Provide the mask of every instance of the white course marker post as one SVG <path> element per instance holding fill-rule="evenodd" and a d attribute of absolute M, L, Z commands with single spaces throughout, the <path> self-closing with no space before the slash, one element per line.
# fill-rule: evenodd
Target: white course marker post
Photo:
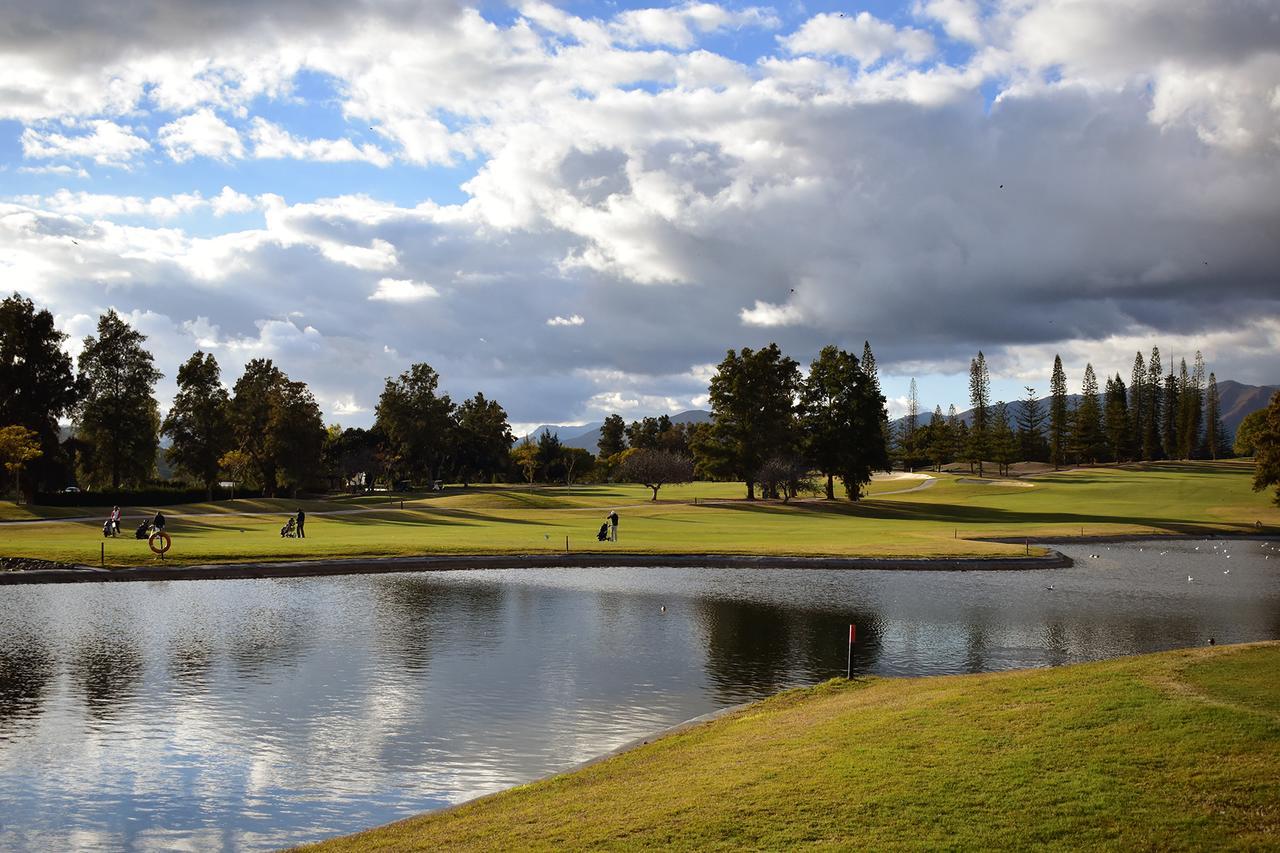
<path fill-rule="evenodd" d="M 846 672 L 846 679 L 849 680 L 852 676 L 851 664 L 852 658 L 852 648 L 854 644 L 856 636 L 856 626 L 850 623 L 849 628 L 848 648 Z"/>

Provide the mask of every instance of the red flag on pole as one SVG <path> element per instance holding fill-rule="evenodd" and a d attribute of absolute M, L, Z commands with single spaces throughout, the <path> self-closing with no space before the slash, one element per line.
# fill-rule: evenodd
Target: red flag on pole
<path fill-rule="evenodd" d="M 851 644 L 855 642 L 856 638 L 856 626 L 850 623 L 849 630 L 849 641 Z"/>

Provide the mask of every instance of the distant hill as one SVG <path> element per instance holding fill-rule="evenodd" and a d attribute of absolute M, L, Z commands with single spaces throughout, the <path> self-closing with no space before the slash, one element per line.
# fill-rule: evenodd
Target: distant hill
<path fill-rule="evenodd" d="M 1280 385 L 1252 386 L 1229 380 L 1222 380 L 1218 384 L 1222 420 L 1225 428 L 1232 437 L 1245 417 L 1254 412 L 1267 406 L 1272 395 L 1280 390 Z M 1013 401 L 1009 403 L 1011 422 L 1015 420 L 1021 408 L 1021 401 Z M 967 424 L 972 424 L 973 410 L 966 410 L 958 415 Z M 1068 405 L 1073 408 L 1079 403 L 1080 394 L 1068 395 Z M 921 412 L 920 419 L 921 424 L 927 424 L 932 414 L 932 409 Z M 1040 403 L 1042 409 L 1047 413 L 1048 398 L 1041 398 Z M 906 418 L 900 418 L 892 422 L 893 426 L 898 427 Z"/>
<path fill-rule="evenodd" d="M 585 449 L 594 454 L 598 452 L 598 444 L 603 421 L 599 421 L 583 425 L 573 426 L 543 425 L 528 433 L 532 441 L 546 429 L 558 436 L 564 446 Z M 703 410 L 690 410 L 670 416 L 673 423 L 710 423 L 711 413 Z M 642 419 L 644 415 L 632 417 L 624 417 L 627 423 Z"/>

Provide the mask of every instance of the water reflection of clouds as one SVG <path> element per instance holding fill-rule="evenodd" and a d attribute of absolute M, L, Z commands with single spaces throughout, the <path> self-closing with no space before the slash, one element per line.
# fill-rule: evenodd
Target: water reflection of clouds
<path fill-rule="evenodd" d="M 1235 548 L 1230 572 L 1188 587 L 1185 574 L 1206 571 L 1204 555 L 1176 553 L 1147 561 L 1111 555 L 1060 573 L 918 573 L 654 569 L 497 571 L 279 581 L 15 588 L 0 604 L 0 797 L 13 817 L 0 830 L 0 848 L 265 849 L 370 825 L 492 791 L 575 763 L 681 719 L 794 684 L 816 681 L 843 672 L 847 623 L 858 623 L 855 670 L 904 675 L 1042 665 L 1200 642 L 1211 631 L 1222 643 L 1280 634 L 1280 579 Z"/>

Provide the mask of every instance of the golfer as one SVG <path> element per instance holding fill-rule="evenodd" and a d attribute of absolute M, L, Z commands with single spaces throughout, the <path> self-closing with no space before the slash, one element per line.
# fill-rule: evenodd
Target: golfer
<path fill-rule="evenodd" d="M 304 526 L 305 518 L 305 512 L 299 507 L 296 513 L 296 534 L 298 538 L 305 538 Z"/>
<path fill-rule="evenodd" d="M 616 510 L 611 510 L 607 517 L 610 527 L 610 541 L 616 542 L 618 539 L 618 527 L 619 517 Z"/>

